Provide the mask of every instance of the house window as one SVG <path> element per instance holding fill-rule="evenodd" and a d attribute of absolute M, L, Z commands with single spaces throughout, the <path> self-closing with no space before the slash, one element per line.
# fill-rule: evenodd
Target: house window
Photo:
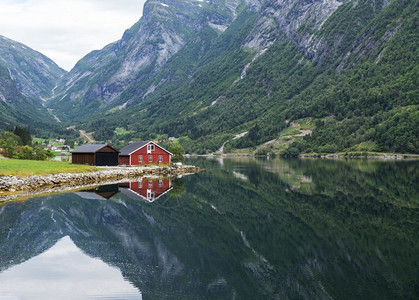
<path fill-rule="evenodd" d="M 162 156 L 163 155 L 159 155 L 158 160 L 160 164 L 162 161 L 163 161 Z"/>
<path fill-rule="evenodd" d="M 139 163 L 142 163 L 143 159 L 142 155 L 140 155 L 138 159 L 139 159 Z"/>
<path fill-rule="evenodd" d="M 153 183 L 150 179 L 148 182 L 148 188 L 152 188 L 153 184 Z"/>
<path fill-rule="evenodd" d="M 155 150 L 155 146 L 152 144 L 151 144 L 147 146 L 149 148 L 146 148 L 150 151 L 154 151 Z"/>
<path fill-rule="evenodd" d="M 142 188 L 142 182 L 141 181 L 137 184 L 139 184 L 139 188 Z"/>
<path fill-rule="evenodd" d="M 149 162 L 152 162 L 153 160 L 153 158 L 150 154 L 149 158 Z"/>
<path fill-rule="evenodd" d="M 162 187 L 163 183 L 162 180 L 159 180 L 158 182 L 158 186 L 161 187 Z"/>

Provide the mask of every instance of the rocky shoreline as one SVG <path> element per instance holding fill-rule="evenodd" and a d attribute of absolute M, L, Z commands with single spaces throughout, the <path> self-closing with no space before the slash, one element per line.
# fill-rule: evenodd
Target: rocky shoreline
<path fill-rule="evenodd" d="M 136 178 L 147 176 L 173 176 L 194 173 L 201 171 L 198 167 L 186 165 L 181 166 L 173 166 L 161 167 L 157 166 L 145 167 L 114 167 L 102 168 L 98 171 L 86 173 L 66 173 L 43 176 L 34 175 L 28 177 L 6 176 L 0 177 L 0 196 L 7 195 L 13 193 L 36 191 L 53 187 L 74 187 L 91 184 L 100 184 L 100 183 L 113 180 L 114 181 L 125 179 Z"/>

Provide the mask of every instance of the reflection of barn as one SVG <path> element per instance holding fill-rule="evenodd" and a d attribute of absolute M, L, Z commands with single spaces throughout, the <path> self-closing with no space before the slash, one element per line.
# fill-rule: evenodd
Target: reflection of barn
<path fill-rule="evenodd" d="M 85 164 L 95 166 L 114 166 L 118 165 L 118 159 L 119 151 L 110 146 L 106 144 L 91 144 L 87 145 L 84 145 L 72 151 L 72 164 Z"/>
<path fill-rule="evenodd" d="M 75 192 L 75 195 L 76 194 L 82 198 L 87 199 L 101 200 L 105 200 L 109 199 L 119 192 L 119 189 L 118 184 L 111 184 L 113 185 L 108 185 L 100 186 L 95 188 L 84 190 L 79 192 Z"/>
<path fill-rule="evenodd" d="M 168 192 L 172 189 L 171 182 L 170 178 L 164 178 L 162 179 L 143 179 L 142 181 L 136 182 L 123 183 L 119 184 L 120 192 L 130 197 L 130 198 L 146 200 L 147 201 L 152 202 L 156 200 Z"/>

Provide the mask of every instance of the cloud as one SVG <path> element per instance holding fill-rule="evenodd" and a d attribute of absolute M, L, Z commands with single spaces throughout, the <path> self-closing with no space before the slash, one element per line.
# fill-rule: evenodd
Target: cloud
<path fill-rule="evenodd" d="M 145 0 L 2 0 L 0 4 L 0 34 L 24 44 L 48 56 L 65 69 L 70 70 L 78 60 L 91 51 L 103 48 L 104 46 L 121 38 L 124 31 L 138 21 L 141 16 Z"/>

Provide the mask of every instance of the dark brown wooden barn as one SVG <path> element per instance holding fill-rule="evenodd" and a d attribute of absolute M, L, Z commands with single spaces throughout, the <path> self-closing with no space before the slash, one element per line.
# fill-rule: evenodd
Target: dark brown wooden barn
<path fill-rule="evenodd" d="M 110 146 L 106 144 L 87 144 L 89 145 L 84 145 L 72 151 L 72 164 L 85 164 L 95 166 L 114 166 L 118 165 L 118 161 L 119 151 Z"/>

